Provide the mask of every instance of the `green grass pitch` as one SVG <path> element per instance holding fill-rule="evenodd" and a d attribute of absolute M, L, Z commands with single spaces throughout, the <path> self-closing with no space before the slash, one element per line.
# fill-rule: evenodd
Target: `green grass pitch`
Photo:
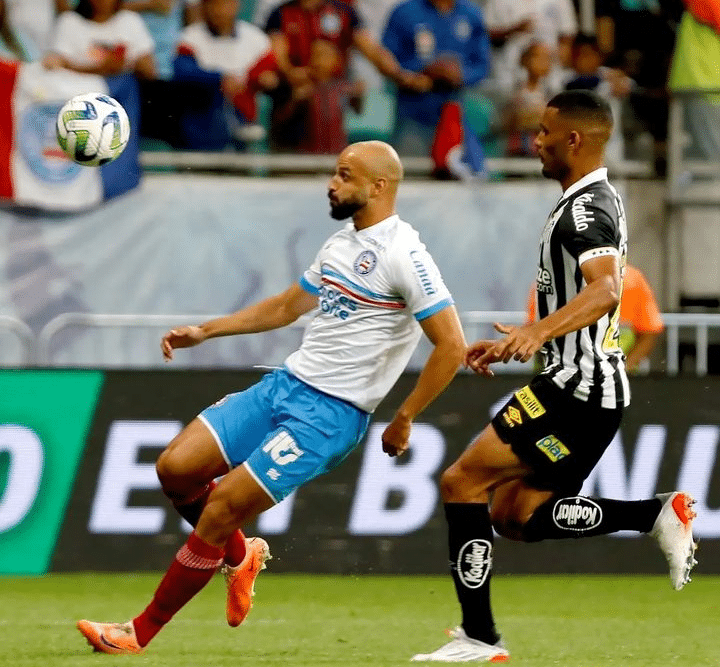
<path fill-rule="evenodd" d="M 159 580 L 159 574 L 89 574 L 0 579 L 0 664 L 16 667 L 88 667 L 138 664 L 143 667 L 240 667 L 245 665 L 303 667 L 393 667 L 407 664 L 412 653 L 432 651 L 446 641 L 442 630 L 459 622 L 450 577 L 311 576 L 263 573 L 257 581 L 255 607 L 244 625 L 233 630 L 224 624 L 224 583 L 219 575 L 157 636 L 143 656 L 111 656 L 94 654 L 73 625 L 78 618 L 106 621 L 124 621 L 143 609 Z M 699 576 L 681 592 L 672 591 L 667 577 L 611 576 L 502 576 L 493 579 L 496 620 L 511 652 L 511 664 L 520 667 L 646 667 L 720 665 L 720 635 L 718 617 L 720 577 Z"/>

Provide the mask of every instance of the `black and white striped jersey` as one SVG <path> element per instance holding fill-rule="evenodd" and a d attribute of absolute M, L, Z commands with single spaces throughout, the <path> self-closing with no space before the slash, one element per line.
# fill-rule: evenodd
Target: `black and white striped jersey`
<path fill-rule="evenodd" d="M 586 286 L 581 270 L 584 261 L 606 255 L 617 255 L 624 273 L 627 249 L 627 225 L 622 201 L 616 190 L 607 180 L 607 169 L 601 168 L 589 173 L 565 191 L 545 224 L 540 243 L 540 258 L 536 282 L 537 314 L 542 318 L 564 306 Z M 619 344 L 619 304 L 616 309 L 600 318 L 596 323 L 547 342 L 542 351 L 545 357 L 543 374 L 549 376 L 559 387 L 571 392 L 576 397 L 610 409 L 629 404 L 630 394 L 623 353 Z"/>

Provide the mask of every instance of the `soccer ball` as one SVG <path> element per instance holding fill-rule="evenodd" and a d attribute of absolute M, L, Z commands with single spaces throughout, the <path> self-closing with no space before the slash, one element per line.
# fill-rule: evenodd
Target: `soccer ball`
<path fill-rule="evenodd" d="M 124 150 L 129 140 L 130 126 L 126 111 L 119 102 L 104 93 L 87 93 L 71 98 L 60 110 L 57 117 L 56 127 L 58 144 L 69 158 L 80 165 L 89 166 L 98 166 L 106 164 L 117 158 Z"/>

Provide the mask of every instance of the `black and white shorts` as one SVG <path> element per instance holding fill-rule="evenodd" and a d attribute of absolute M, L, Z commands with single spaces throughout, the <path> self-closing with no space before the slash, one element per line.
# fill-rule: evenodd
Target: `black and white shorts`
<path fill-rule="evenodd" d="M 514 453 L 534 471 L 525 481 L 535 488 L 573 495 L 579 492 L 584 481 L 601 457 L 618 430 L 624 408 L 608 409 L 581 400 L 560 388 L 551 379 L 539 374 L 526 386 L 518 390 L 493 419 L 492 423 L 500 439 L 511 446 Z"/>

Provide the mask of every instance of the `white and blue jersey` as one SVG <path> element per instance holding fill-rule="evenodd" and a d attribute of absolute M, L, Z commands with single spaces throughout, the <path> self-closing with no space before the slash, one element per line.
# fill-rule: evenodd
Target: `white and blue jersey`
<path fill-rule="evenodd" d="M 362 440 L 372 412 L 401 375 L 423 332 L 418 322 L 453 304 L 436 266 L 413 228 L 395 215 L 360 232 L 351 223 L 328 240 L 300 281 L 303 288 L 318 296 L 319 307 L 304 336 L 301 348 L 286 359 L 285 367 L 266 374 L 261 381 L 243 391 L 229 395 L 203 411 L 199 417 L 213 435 L 230 469 L 242 464 L 273 501 L 279 502 L 300 486 L 337 466 Z"/>
<path fill-rule="evenodd" d="M 415 230 L 395 214 L 380 223 L 359 231 L 350 223 L 328 239 L 300 281 L 301 287 L 319 296 L 318 310 L 306 331 L 301 347 L 286 359 L 285 364 L 288 370 L 302 381 L 323 392 L 351 403 L 366 412 L 372 412 L 388 392 L 405 368 L 423 332 L 417 323 L 454 303 L 433 260 Z"/>

